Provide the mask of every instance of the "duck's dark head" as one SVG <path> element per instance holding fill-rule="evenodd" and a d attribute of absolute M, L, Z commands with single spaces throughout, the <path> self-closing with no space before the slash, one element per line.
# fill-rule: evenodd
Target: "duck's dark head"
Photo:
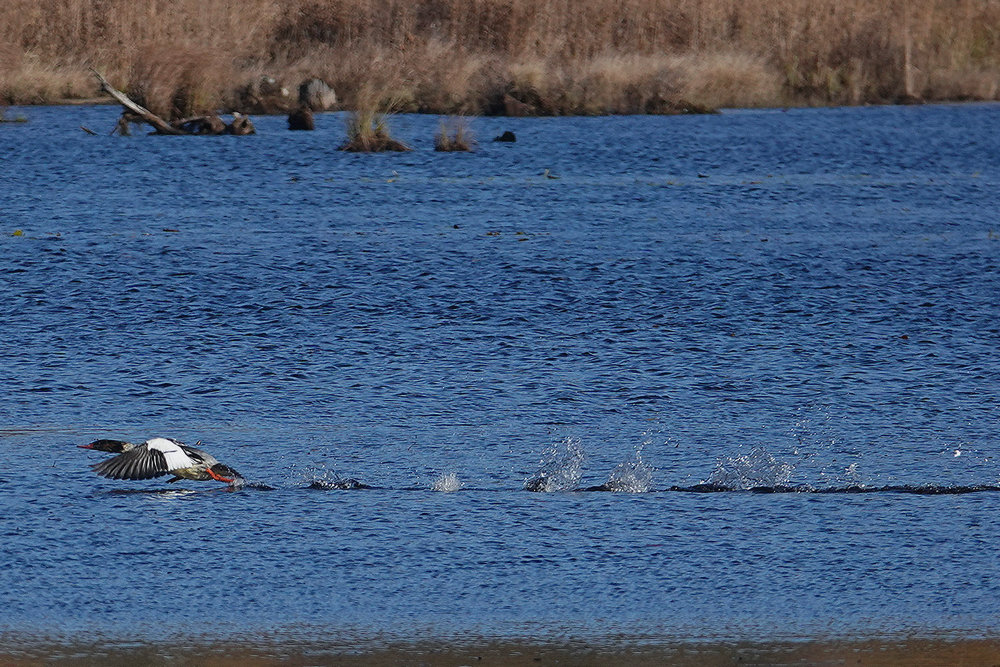
<path fill-rule="evenodd" d="M 100 439 L 85 445 L 80 445 L 79 448 L 89 449 L 119 454 L 133 448 L 134 444 L 124 441 L 105 439 Z"/>
<path fill-rule="evenodd" d="M 238 484 L 245 479 L 236 470 L 222 463 L 218 463 L 206 469 L 213 479 L 231 484 Z"/>

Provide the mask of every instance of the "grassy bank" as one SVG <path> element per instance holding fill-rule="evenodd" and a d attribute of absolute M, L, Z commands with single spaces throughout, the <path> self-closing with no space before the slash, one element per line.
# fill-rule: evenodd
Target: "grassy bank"
<path fill-rule="evenodd" d="M 1000 3 L 990 0 L 402 0 L 147 0 L 10 0 L 0 7 L 0 103 L 26 104 L 94 96 L 97 88 L 87 69 L 92 65 L 159 114 L 184 115 L 216 107 L 245 108 L 268 92 L 259 90 L 266 76 L 277 80 L 270 90 L 292 89 L 306 77 L 319 76 L 333 85 L 345 107 L 352 107 L 355 91 L 377 89 L 404 110 L 443 113 L 529 113 L 552 114 L 667 113 L 701 107 L 887 103 L 906 99 L 943 100 L 1000 99 Z"/>
<path fill-rule="evenodd" d="M 211 667 L 319 664 L 392 666 L 417 664 L 448 667 L 473 664 L 483 666 L 530 667 L 555 664 L 602 667 L 611 663 L 644 666 L 671 665 L 677 667 L 728 667 L 734 665 L 857 665 L 865 667 L 928 666 L 946 665 L 991 666 L 1000 658 L 1000 642 L 987 639 L 868 639 L 735 642 L 642 641 L 631 644 L 620 640 L 612 644 L 585 642 L 567 643 L 467 640 L 454 644 L 446 640 L 371 646 L 339 645 L 333 640 L 270 642 L 250 639 L 188 640 L 156 643 L 130 639 L 124 647 L 109 642 L 64 641 L 59 643 L 0 635 L 0 664 L 23 665 L 199 665 Z"/>

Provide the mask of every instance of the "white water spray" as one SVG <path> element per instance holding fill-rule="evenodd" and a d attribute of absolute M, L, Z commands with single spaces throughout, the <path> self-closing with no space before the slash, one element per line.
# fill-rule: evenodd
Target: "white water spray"
<path fill-rule="evenodd" d="M 582 475 L 582 464 L 584 457 L 583 451 L 579 439 L 568 437 L 562 441 L 552 446 L 546 453 L 540 461 L 540 469 L 523 484 L 526 490 L 545 492 L 568 491 L 577 488 Z"/>
<path fill-rule="evenodd" d="M 607 489 L 613 492 L 634 493 L 644 493 L 650 490 L 652 482 L 653 467 L 644 462 L 641 457 L 643 445 L 640 445 L 629 459 L 619 464 L 611 473 L 605 485 Z"/>
<path fill-rule="evenodd" d="M 715 469 L 710 476 L 707 483 L 731 489 L 745 490 L 757 487 L 775 487 L 787 485 L 794 470 L 794 466 L 777 460 L 762 447 L 755 447 L 748 452 L 718 460 Z"/>
<path fill-rule="evenodd" d="M 456 473 L 452 472 L 447 473 L 442 473 L 434 482 L 432 486 L 432 491 L 445 492 L 452 492 L 459 491 L 464 485 L 459 479 Z"/>

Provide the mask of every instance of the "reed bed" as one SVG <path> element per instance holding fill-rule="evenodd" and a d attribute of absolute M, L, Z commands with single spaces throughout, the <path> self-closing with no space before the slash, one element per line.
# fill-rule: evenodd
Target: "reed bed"
<path fill-rule="evenodd" d="M 994 0 L 463 0 L 151 0 L 9 0 L 0 7 L 0 103 L 21 104 L 91 96 L 97 91 L 86 70 L 91 65 L 153 109 L 172 115 L 240 105 L 242 91 L 268 76 L 291 90 L 305 77 L 318 76 L 333 85 L 346 108 L 353 108 L 357 91 L 374 88 L 401 102 L 400 110 L 447 114 L 526 113 L 551 114 L 672 113 L 691 108 L 880 103 L 908 100 L 1000 99 L 1000 4 Z"/>

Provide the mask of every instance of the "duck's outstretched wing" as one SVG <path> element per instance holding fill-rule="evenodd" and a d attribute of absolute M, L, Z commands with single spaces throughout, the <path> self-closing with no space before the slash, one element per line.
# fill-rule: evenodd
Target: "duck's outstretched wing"
<path fill-rule="evenodd" d="M 91 467 L 102 477 L 113 479 L 144 480 L 162 476 L 175 469 L 190 466 L 193 462 L 184 452 L 179 443 L 165 438 L 154 438 L 141 445 L 112 458 L 96 464 Z"/>
<path fill-rule="evenodd" d="M 145 447 L 139 447 L 93 465 L 92 469 L 100 476 L 111 479 L 143 480 L 158 477 L 167 473 L 166 462 L 163 453 L 156 450 L 151 450 Z"/>

